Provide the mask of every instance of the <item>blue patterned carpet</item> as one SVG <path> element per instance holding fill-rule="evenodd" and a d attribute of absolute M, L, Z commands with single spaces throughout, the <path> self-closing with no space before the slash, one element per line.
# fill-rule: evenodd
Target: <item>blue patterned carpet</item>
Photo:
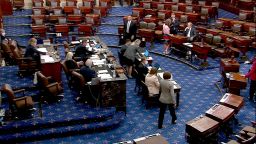
<path fill-rule="evenodd" d="M 176 125 L 172 125 L 170 115 L 166 111 L 163 128 L 161 129 L 157 129 L 157 122 L 159 109 L 157 108 L 146 109 L 144 105 L 141 102 L 141 97 L 137 95 L 134 91 L 135 80 L 130 78 L 127 82 L 127 93 L 126 91 L 127 99 L 126 98 L 127 106 L 127 114 L 125 118 L 118 128 L 115 128 L 109 131 L 72 136 L 69 136 L 61 138 L 53 138 L 49 137 L 47 140 L 35 141 L 30 143 L 46 144 L 49 143 L 69 144 L 67 143 L 88 144 L 108 144 L 124 140 L 128 140 L 155 133 L 160 133 L 167 139 L 169 143 L 182 144 L 186 143 L 185 136 L 185 123 L 190 120 L 202 114 L 220 100 L 221 95 L 215 84 L 220 78 L 219 70 L 217 66 L 219 64 L 218 60 L 209 60 L 211 66 L 213 65 L 212 69 L 207 69 L 203 71 L 197 71 L 184 64 L 168 58 L 151 54 L 155 62 L 159 63 L 164 70 L 167 70 L 173 73 L 175 79 L 182 87 L 180 99 L 180 105 L 176 112 L 177 114 L 178 120 Z M 248 89 L 241 91 L 241 95 L 245 98 L 245 105 L 237 115 L 238 121 L 242 124 L 234 126 L 235 133 L 241 129 L 245 125 L 249 125 L 251 121 L 255 119 L 256 104 L 247 100 L 248 93 Z M 14 67 L 0 67 L 0 85 L 7 83 L 13 84 L 18 87 L 32 84 L 32 77 L 25 78 L 21 79 L 16 76 L 17 67 L 13 66 Z M 65 111 L 69 111 L 70 107 L 65 106 L 65 105 L 79 108 L 80 106 L 75 103 L 73 95 L 67 86 L 66 79 L 63 75 L 65 93 L 64 106 L 59 104 L 54 108 L 58 107 Z M 118 36 L 104 35 L 98 35 L 107 45 L 118 45 Z M 113 8 L 110 12 L 111 15 L 126 15 L 131 13 L 131 8 L 123 7 L 125 8 Z M 99 27 L 99 32 L 105 32 L 107 31 L 113 33 L 117 32 L 117 27 L 112 26 L 108 29 L 106 25 L 104 25 Z M 251 65 L 241 64 L 240 71 L 242 73 L 246 73 Z M 161 43 L 156 43 L 153 50 L 157 52 L 161 51 L 162 47 Z M 47 106 L 44 111 L 45 115 L 51 116 L 51 112 L 53 109 L 50 105 L 47 109 Z M 219 136 L 222 142 L 229 141 L 220 132 Z M 220 15 L 233 16 L 233 15 L 220 10 Z M 111 50 L 117 58 L 117 53 L 118 49 L 111 48 Z M 105 22 L 111 22 L 112 17 L 110 18 L 106 17 Z M 8 29 L 7 33 L 12 30 Z M 116 22 L 121 18 L 117 18 Z"/>

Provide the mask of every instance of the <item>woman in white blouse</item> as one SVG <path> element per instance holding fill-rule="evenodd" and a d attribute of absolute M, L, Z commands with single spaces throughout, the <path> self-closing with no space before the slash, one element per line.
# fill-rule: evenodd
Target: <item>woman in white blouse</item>
<path fill-rule="evenodd" d="M 153 67 L 150 71 L 146 76 L 145 79 L 145 83 L 148 88 L 149 92 L 149 97 L 159 97 L 159 93 L 160 85 L 157 75 L 157 69 Z"/>

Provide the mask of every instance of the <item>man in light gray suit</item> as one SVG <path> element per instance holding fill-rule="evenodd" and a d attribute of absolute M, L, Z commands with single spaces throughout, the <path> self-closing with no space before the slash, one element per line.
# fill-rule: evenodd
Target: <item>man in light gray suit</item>
<path fill-rule="evenodd" d="M 162 127 L 164 116 L 166 109 L 167 105 L 168 106 L 170 113 L 170 114 L 172 117 L 172 124 L 175 124 L 177 119 L 175 112 L 176 103 L 174 89 L 174 85 L 171 81 L 172 74 L 169 72 L 164 72 L 162 81 L 161 79 L 160 81 L 161 93 L 159 100 L 160 102 L 160 110 L 158 122 L 158 128 L 161 129 Z"/>

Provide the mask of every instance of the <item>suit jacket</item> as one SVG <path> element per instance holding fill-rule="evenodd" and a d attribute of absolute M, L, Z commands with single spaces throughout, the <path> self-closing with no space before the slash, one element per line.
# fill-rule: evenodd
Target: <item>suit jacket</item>
<path fill-rule="evenodd" d="M 89 51 L 86 47 L 81 44 L 77 46 L 75 52 L 74 56 L 77 57 L 82 57 L 83 58 L 88 56 L 89 55 L 93 54 L 94 52 L 93 51 Z"/>
<path fill-rule="evenodd" d="M 135 61 L 136 53 L 139 52 L 138 47 L 134 45 L 129 45 L 131 46 L 128 46 L 124 53 L 124 57 L 126 57 L 128 59 L 133 61 L 134 62 Z"/>
<path fill-rule="evenodd" d="M 129 29 L 129 34 L 134 35 L 136 35 L 137 27 L 135 22 L 133 21 L 131 21 Z M 126 31 L 127 29 L 127 21 L 128 23 L 127 19 L 124 23 L 124 32 L 127 33 Z"/>
<path fill-rule="evenodd" d="M 189 40 L 191 41 L 195 40 L 194 39 L 197 35 L 197 34 L 196 30 L 194 26 L 192 26 L 190 33 L 190 35 Z M 187 37 L 187 35 L 189 31 L 189 30 L 190 29 L 186 28 L 183 33 L 185 37 L 186 35 Z"/>
<path fill-rule="evenodd" d="M 173 20 L 170 28 L 170 33 L 173 34 L 177 34 L 178 32 L 179 25 L 179 21 L 175 18 L 174 22 Z"/>
<path fill-rule="evenodd" d="M 141 80 L 145 81 L 145 77 L 148 72 L 148 68 L 144 65 L 141 63 L 137 66 L 138 75 Z"/>
<path fill-rule="evenodd" d="M 24 57 L 30 57 L 35 60 L 40 61 L 40 54 L 41 52 L 37 50 L 34 46 L 30 45 L 29 44 L 26 48 L 26 49 Z"/>
<path fill-rule="evenodd" d="M 157 76 L 155 75 L 147 74 L 145 78 L 145 84 L 147 85 L 149 92 L 149 96 L 153 96 L 157 94 L 159 94 L 160 86 L 160 84 Z"/>
<path fill-rule="evenodd" d="M 94 79 L 96 76 L 96 72 L 88 67 L 87 66 L 83 66 L 83 68 L 82 66 L 80 70 L 81 76 L 82 74 L 86 82 L 91 81 L 93 77 Z"/>
<path fill-rule="evenodd" d="M 172 80 L 162 79 L 160 80 L 161 94 L 159 100 L 161 103 L 168 104 L 176 104 L 174 89 L 174 84 L 170 81 Z"/>

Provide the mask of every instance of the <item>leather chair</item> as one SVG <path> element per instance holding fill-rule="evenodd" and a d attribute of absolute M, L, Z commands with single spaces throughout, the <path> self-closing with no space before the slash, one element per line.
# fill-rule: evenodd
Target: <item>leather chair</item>
<path fill-rule="evenodd" d="M 18 9 L 20 9 L 24 7 L 24 0 L 13 0 L 13 7 L 14 7 Z"/>
<path fill-rule="evenodd" d="M 201 11 L 201 17 L 200 17 L 202 22 L 205 24 L 209 23 L 208 22 L 209 12 L 208 8 L 203 8 L 202 6 Z"/>
<path fill-rule="evenodd" d="M 206 2 L 204 1 L 198 1 L 198 4 L 202 6 L 205 6 L 206 4 Z"/>
<path fill-rule="evenodd" d="M 63 89 L 60 84 L 61 83 L 56 82 L 52 82 L 51 77 L 46 77 L 39 71 L 37 72 L 36 72 L 38 84 L 37 84 L 39 89 L 41 92 L 42 96 L 42 100 L 46 102 L 51 102 L 58 101 L 58 102 L 64 97 L 63 93 Z"/>
<path fill-rule="evenodd" d="M 216 21 L 215 26 L 216 30 L 217 29 L 223 30 L 223 21 Z"/>
<path fill-rule="evenodd" d="M 59 7 L 60 5 L 60 0 L 46 0 L 46 5 L 53 8 L 55 7 Z"/>
<path fill-rule="evenodd" d="M 33 7 L 43 7 L 44 1 L 42 0 L 32 0 Z"/>
<path fill-rule="evenodd" d="M 188 20 L 188 16 L 186 15 L 181 15 L 180 20 L 179 29 L 182 31 L 186 28 Z"/>
<path fill-rule="evenodd" d="M 178 11 L 178 5 L 172 5 L 171 8 L 172 11 Z"/>
<path fill-rule="evenodd" d="M 83 97 L 83 94 L 85 87 L 86 82 L 83 76 L 79 73 L 75 71 L 72 71 L 71 74 L 72 79 L 69 80 L 72 85 L 72 88 L 77 91 L 78 95 L 77 96 L 77 100 L 79 97 L 79 99 Z"/>
<path fill-rule="evenodd" d="M 16 48 L 13 51 L 13 56 L 15 61 L 18 65 L 19 71 L 18 69 L 18 74 L 21 78 L 22 77 L 26 75 L 32 75 L 32 74 L 40 69 L 40 62 L 37 61 L 32 59 L 31 57 L 23 57 L 23 56 L 19 49 L 13 45 L 12 46 Z"/>
<path fill-rule="evenodd" d="M 191 6 L 186 6 L 185 12 L 189 13 L 193 12 L 193 7 Z"/>
<path fill-rule="evenodd" d="M 158 10 L 164 10 L 165 9 L 164 4 L 158 4 L 157 7 Z"/>
<path fill-rule="evenodd" d="M 76 69 L 69 69 L 66 64 L 66 60 L 65 60 L 61 62 L 61 67 L 62 65 L 63 70 L 65 73 L 68 83 L 69 87 L 71 87 L 72 86 L 70 82 L 71 82 L 71 73 L 74 71 L 79 71 L 78 65 Z M 75 60 L 74 61 L 73 59 L 74 63 L 76 63 Z"/>
<path fill-rule="evenodd" d="M 204 42 L 206 42 L 206 43 L 211 45 L 213 40 L 213 35 L 208 33 L 207 33 L 204 38 Z"/>
<path fill-rule="evenodd" d="M 192 0 L 185 0 L 185 2 L 187 5 L 191 5 L 192 4 Z"/>
<path fill-rule="evenodd" d="M 33 108 L 34 104 L 34 103 L 31 96 L 25 96 L 25 89 L 21 89 L 17 90 L 14 91 L 9 84 L 4 84 L 2 87 L 2 91 L 7 94 L 8 98 L 9 105 L 9 109 L 11 110 L 12 117 L 18 117 L 16 118 L 25 117 L 31 114 L 32 111 L 36 109 Z M 17 98 L 15 94 L 20 93 L 23 92 L 23 96 Z"/>
<path fill-rule="evenodd" d="M 146 29 L 148 27 L 148 23 L 143 21 L 142 20 L 139 24 L 140 29 Z"/>
<path fill-rule="evenodd" d="M 247 13 L 244 13 L 240 12 L 238 18 L 240 21 L 246 21 L 247 19 Z"/>
<path fill-rule="evenodd" d="M 92 2 L 88 1 L 84 1 L 83 4 L 85 6 L 79 7 L 81 11 L 84 15 L 89 14 L 92 12 L 92 8 L 93 8 Z"/>
<path fill-rule="evenodd" d="M 1 45 L 2 55 L 5 59 L 5 60 L 8 65 L 12 65 L 15 64 L 14 57 L 11 49 L 8 43 L 9 42 L 5 40 L 3 41 L 2 41 Z"/>
<path fill-rule="evenodd" d="M 241 31 L 242 25 L 238 24 L 234 24 L 232 27 L 232 32 L 233 32 L 239 35 L 241 34 Z"/>

